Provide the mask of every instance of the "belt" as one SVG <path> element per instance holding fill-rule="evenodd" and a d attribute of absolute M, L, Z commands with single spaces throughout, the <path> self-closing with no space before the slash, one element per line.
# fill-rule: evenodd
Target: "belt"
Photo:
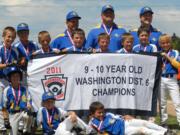
<path fill-rule="evenodd" d="M 175 77 L 176 74 L 165 74 L 161 76 L 167 78 L 171 78 Z"/>
<path fill-rule="evenodd" d="M 21 110 L 12 110 L 11 109 L 10 114 L 15 114 L 21 112 Z"/>

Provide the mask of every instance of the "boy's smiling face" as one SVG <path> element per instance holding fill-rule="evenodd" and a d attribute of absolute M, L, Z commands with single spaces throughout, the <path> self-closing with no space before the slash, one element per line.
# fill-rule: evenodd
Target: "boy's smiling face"
<path fill-rule="evenodd" d="M 128 38 L 126 39 L 125 39 L 123 43 L 122 43 L 124 48 L 129 52 L 131 52 L 133 43 L 133 40 L 132 40 Z"/>
<path fill-rule="evenodd" d="M 104 109 L 97 109 L 94 114 L 93 117 L 94 117 L 102 121 L 104 118 L 104 113 L 105 113 Z"/>
<path fill-rule="evenodd" d="M 84 35 L 80 34 L 74 34 L 73 39 L 74 44 L 76 48 L 81 48 L 83 45 L 85 39 Z"/>
<path fill-rule="evenodd" d="M 160 41 L 160 45 L 163 51 L 168 52 L 171 48 L 171 43 L 168 39 L 164 39 Z"/>
<path fill-rule="evenodd" d="M 4 44 L 7 45 L 5 46 L 9 48 L 14 41 L 16 36 L 14 32 L 9 31 L 8 30 L 3 38 L 4 42 Z"/>
<path fill-rule="evenodd" d="M 139 35 L 139 39 L 141 44 L 143 45 L 147 45 L 149 42 L 149 33 L 148 33 L 144 31 L 142 31 Z"/>
<path fill-rule="evenodd" d="M 108 51 L 109 41 L 109 40 L 105 38 L 101 38 L 99 41 L 99 45 L 102 52 L 107 52 Z"/>

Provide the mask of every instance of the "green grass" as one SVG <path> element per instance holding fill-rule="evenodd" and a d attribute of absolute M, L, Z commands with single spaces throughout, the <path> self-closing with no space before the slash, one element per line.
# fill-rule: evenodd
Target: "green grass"
<path fill-rule="evenodd" d="M 168 118 L 168 119 L 167 123 L 170 129 L 176 129 L 177 131 L 177 135 L 180 135 L 180 129 L 178 129 L 178 125 L 177 118 L 174 116 L 169 115 Z M 160 118 L 159 114 L 156 118 L 155 124 L 156 122 L 159 126 L 160 124 Z"/>

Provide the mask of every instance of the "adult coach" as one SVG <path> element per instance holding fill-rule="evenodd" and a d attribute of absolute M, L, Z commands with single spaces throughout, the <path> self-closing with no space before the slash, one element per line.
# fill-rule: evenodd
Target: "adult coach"
<path fill-rule="evenodd" d="M 74 11 L 70 11 L 66 16 L 66 24 L 67 28 L 64 33 L 59 34 L 52 42 L 51 45 L 52 48 L 56 48 L 60 50 L 70 47 L 72 47 L 74 44 L 72 38 L 72 31 L 78 28 L 79 26 L 79 20 L 82 18 L 77 14 L 78 13 Z"/>
<path fill-rule="evenodd" d="M 146 6 L 142 8 L 141 9 L 139 15 L 140 19 L 140 23 L 141 23 L 140 27 L 146 27 L 150 30 L 150 34 L 149 41 L 151 44 L 155 44 L 156 45 L 158 50 L 160 50 L 160 46 L 159 45 L 158 40 L 161 34 L 161 32 L 152 26 L 153 15 L 154 13 L 150 7 Z M 131 31 L 132 36 L 133 34 L 134 40 L 134 45 L 135 45 L 139 44 L 139 40 L 137 32 L 138 29 L 135 29 Z"/>
<path fill-rule="evenodd" d="M 102 23 L 102 24 L 98 26 L 90 31 L 87 38 L 86 45 L 85 47 L 88 49 L 90 48 L 95 49 L 99 48 L 98 41 L 98 35 L 102 33 L 107 33 L 110 37 L 109 49 L 111 52 L 115 52 L 120 49 L 122 48 L 121 41 L 121 37 L 126 31 L 125 29 L 116 25 L 114 21 L 115 16 L 114 9 L 111 5 L 106 5 L 102 7 L 101 15 Z"/>

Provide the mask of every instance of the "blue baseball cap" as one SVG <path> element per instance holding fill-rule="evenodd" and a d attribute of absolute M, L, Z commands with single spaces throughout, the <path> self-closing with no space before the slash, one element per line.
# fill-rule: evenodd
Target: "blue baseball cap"
<path fill-rule="evenodd" d="M 154 13 L 150 7 L 146 6 L 142 8 L 141 8 L 140 12 L 140 16 L 148 12 L 150 12 L 152 15 Z"/>
<path fill-rule="evenodd" d="M 28 24 L 24 23 L 20 23 L 19 25 L 18 23 L 17 30 L 18 31 L 27 30 L 28 32 L 29 28 Z"/>
<path fill-rule="evenodd" d="M 8 81 L 10 81 L 10 79 L 11 75 L 15 73 L 19 73 L 21 81 L 22 79 L 23 74 L 21 69 L 19 67 L 15 66 L 10 66 L 12 67 L 8 67 L 3 71 L 6 76 Z"/>
<path fill-rule="evenodd" d="M 78 13 L 74 11 L 70 11 L 66 16 L 66 20 L 70 20 L 74 18 L 81 19 L 81 17 L 77 14 Z"/>
<path fill-rule="evenodd" d="M 51 99 L 55 100 L 54 94 L 50 92 L 46 92 L 44 93 L 43 93 L 42 97 L 42 101 L 45 101 Z"/>
<path fill-rule="evenodd" d="M 101 13 L 103 13 L 108 10 L 112 10 L 110 11 L 114 12 L 114 8 L 110 5 L 106 5 L 102 7 L 102 9 Z"/>

